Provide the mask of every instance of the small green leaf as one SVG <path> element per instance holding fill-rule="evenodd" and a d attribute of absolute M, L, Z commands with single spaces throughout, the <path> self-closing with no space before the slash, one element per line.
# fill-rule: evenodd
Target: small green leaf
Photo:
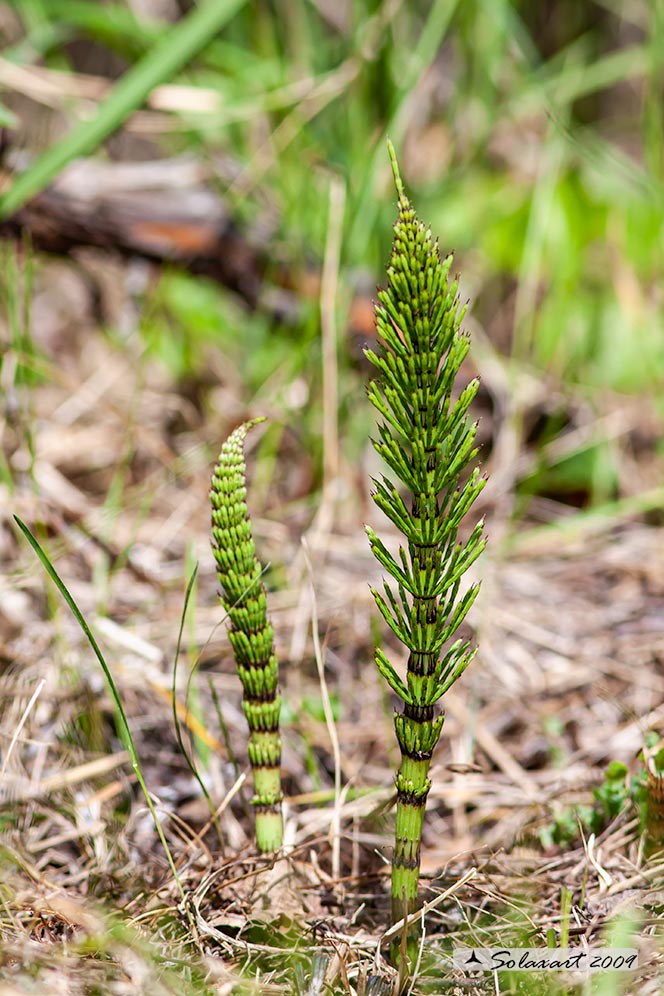
<path fill-rule="evenodd" d="M 378 669 L 395 693 L 406 703 L 410 702 L 410 696 L 407 687 L 388 660 L 383 652 L 379 648 L 375 648 L 375 662 Z"/>

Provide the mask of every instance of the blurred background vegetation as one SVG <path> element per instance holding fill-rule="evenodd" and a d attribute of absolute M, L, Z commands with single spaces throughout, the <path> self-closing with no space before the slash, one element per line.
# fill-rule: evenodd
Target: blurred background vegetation
<path fill-rule="evenodd" d="M 149 57 L 162 81 L 186 88 L 167 110 L 143 110 L 88 150 L 106 161 L 152 161 L 192 155 L 207 168 L 207 184 L 219 194 L 238 230 L 260 259 L 255 298 L 250 305 L 218 282 L 166 265 L 141 304 L 140 329 L 149 355 L 158 357 L 178 381 L 204 378 L 211 346 L 231 362 L 246 408 L 270 414 L 273 452 L 283 446 L 280 425 L 296 426 L 297 448 L 310 459 L 313 491 L 322 478 L 320 278 L 333 212 L 340 227 L 339 266 L 333 269 L 339 384 L 338 407 L 342 456 L 352 466 L 367 438 L 361 348 L 372 336 L 371 300 L 387 261 L 395 210 L 385 139 L 394 141 L 413 203 L 438 236 L 443 252 L 454 250 L 462 297 L 470 299 L 475 364 L 484 378 L 491 439 L 509 424 L 515 450 L 530 449 L 512 475 L 518 513 L 530 509 L 538 519 L 557 515 L 553 502 L 582 506 L 640 494 L 659 483 L 659 424 L 664 356 L 662 279 L 664 6 L 662 0 L 555 0 L 535 4 L 516 0 L 356 0 L 260 0 L 211 4 L 227 12 L 177 74 L 169 62 L 196 7 L 186 0 L 15 0 L 0 5 L 4 38 L 1 69 L 5 162 L 15 170 L 59 141 L 92 123 L 99 102 L 65 80 L 102 76 L 114 81 Z M 49 71 L 45 89 L 24 71 Z"/>

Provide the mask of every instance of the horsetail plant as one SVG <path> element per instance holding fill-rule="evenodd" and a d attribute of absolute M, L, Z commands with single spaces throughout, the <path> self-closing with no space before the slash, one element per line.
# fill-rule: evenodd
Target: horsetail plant
<path fill-rule="evenodd" d="M 243 708 L 250 732 L 248 752 L 253 774 L 256 844 L 261 852 L 272 852 L 283 844 L 282 799 L 280 769 L 281 753 L 279 722 L 281 701 L 278 689 L 278 661 L 274 651 L 273 628 L 267 617 L 267 600 L 262 578 L 263 570 L 256 556 L 246 501 L 246 471 L 244 455 L 244 441 L 248 431 L 264 419 L 256 418 L 237 427 L 223 445 L 212 478 L 210 496 L 212 508 L 212 547 L 221 588 L 220 599 L 230 621 L 228 632 L 243 690 Z"/>
<path fill-rule="evenodd" d="M 392 914 L 394 923 L 416 911 L 421 839 L 426 801 L 431 784 L 428 775 L 432 754 L 441 733 L 444 714 L 436 715 L 435 704 L 460 676 L 475 655 L 466 639 L 450 643 L 477 596 L 478 584 L 461 591 L 462 577 L 484 548 L 481 520 L 463 543 L 457 540 L 459 525 L 486 483 L 476 467 L 464 479 L 464 472 L 476 455 L 476 423 L 469 421 L 468 410 L 480 383 L 473 379 L 453 401 L 454 381 L 470 346 L 468 336 L 459 329 L 464 313 L 457 295 L 457 283 L 449 280 L 452 256 L 442 259 L 431 232 L 417 218 L 404 191 L 392 144 L 388 145 L 398 197 L 398 212 L 385 290 L 380 290 L 376 307 L 377 350 L 366 349 L 366 356 L 378 372 L 368 387 L 368 397 L 382 418 L 373 446 L 400 483 L 401 489 L 386 476 L 374 480 L 373 500 L 406 538 L 396 560 L 372 528 L 366 527 L 373 555 L 395 583 L 384 582 L 384 595 L 372 588 L 375 603 L 392 631 L 409 652 L 405 682 L 379 647 L 375 652 L 375 665 L 404 705 L 393 721 L 402 758 L 396 778 L 397 800 L 395 843 L 392 867 Z"/>

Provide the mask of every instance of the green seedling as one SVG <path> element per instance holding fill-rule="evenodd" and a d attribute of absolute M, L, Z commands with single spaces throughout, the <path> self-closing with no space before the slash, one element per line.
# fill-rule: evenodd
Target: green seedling
<path fill-rule="evenodd" d="M 395 922 L 416 912 L 423 822 L 430 781 L 427 774 L 445 717 L 434 708 L 475 656 L 467 639 L 453 639 L 479 592 L 476 583 L 461 591 L 463 577 L 485 546 L 480 521 L 465 541 L 458 541 L 458 528 L 486 483 L 476 467 L 466 474 L 476 455 L 476 427 L 467 414 L 480 384 L 473 379 L 454 401 L 453 393 L 459 368 L 469 349 L 469 338 L 460 328 L 464 313 L 458 298 L 456 281 L 449 279 L 452 256 L 442 259 L 431 232 L 417 219 L 404 190 L 391 143 L 389 149 L 398 196 L 398 210 L 386 289 L 379 292 L 376 313 L 378 348 L 365 353 L 377 372 L 367 392 L 381 419 L 374 447 L 398 482 L 385 475 L 374 482 L 373 500 L 405 537 L 396 559 L 371 527 L 366 527 L 373 554 L 395 583 L 384 583 L 384 595 L 373 589 L 377 606 L 393 633 L 409 652 L 405 682 L 380 648 L 374 653 L 377 668 L 404 705 L 395 715 L 395 728 L 402 759 L 396 777 L 397 799 L 396 828 L 392 873 L 392 914 Z"/>
<path fill-rule="evenodd" d="M 644 836 L 645 852 L 649 855 L 661 850 L 664 845 L 664 748 L 657 733 L 651 732 L 646 735 L 644 747 L 632 772 L 623 762 L 613 761 L 608 765 L 602 782 L 593 789 L 593 805 L 577 805 L 561 807 L 554 813 L 552 822 L 543 827 L 539 833 L 540 842 L 545 849 L 554 846 L 568 847 L 576 841 L 580 832 L 585 835 L 602 833 L 617 816 L 630 807 L 638 815 L 640 828 Z"/>
<path fill-rule="evenodd" d="M 613 819 L 618 816 L 629 802 L 634 800 L 635 785 L 628 777 L 629 772 L 626 766 L 620 762 L 614 761 L 607 768 L 602 783 L 593 789 L 593 805 L 582 804 L 560 807 L 555 811 L 551 822 L 540 829 L 539 836 L 542 846 L 548 848 L 555 846 L 569 846 L 578 838 L 580 831 L 585 836 L 602 833 Z"/>
<path fill-rule="evenodd" d="M 263 569 L 257 559 L 246 502 L 246 471 L 243 448 L 247 432 L 262 419 L 255 419 L 236 428 L 224 443 L 212 477 L 210 496 L 212 507 L 212 544 L 218 578 L 222 589 L 220 597 L 230 623 L 228 632 L 243 689 L 243 707 L 250 733 L 248 751 L 254 779 L 254 798 L 256 843 L 261 852 L 271 852 L 279 848 L 284 840 L 281 810 L 281 747 L 279 724 L 281 700 L 278 690 L 278 661 L 274 651 L 273 628 L 267 618 L 266 592 L 262 581 Z"/>

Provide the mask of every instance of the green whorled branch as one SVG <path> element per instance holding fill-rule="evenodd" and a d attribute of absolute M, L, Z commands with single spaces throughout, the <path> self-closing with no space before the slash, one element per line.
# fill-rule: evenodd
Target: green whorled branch
<path fill-rule="evenodd" d="M 402 761 L 396 777 L 397 806 L 392 878 L 392 909 L 394 922 L 416 911 L 423 821 L 429 786 L 428 768 L 443 725 L 443 714 L 436 715 L 436 703 L 468 666 L 474 654 L 467 640 L 453 639 L 478 593 L 477 584 L 462 591 L 462 577 L 484 548 L 481 521 L 464 541 L 458 541 L 458 527 L 485 484 L 477 468 L 464 473 L 477 454 L 475 443 L 476 426 L 467 415 L 479 385 L 474 379 L 453 399 L 454 383 L 470 343 L 460 327 L 464 312 L 459 303 L 456 282 L 449 279 L 452 256 L 442 260 L 430 230 L 418 220 L 405 194 L 393 148 L 389 146 L 399 206 L 385 290 L 379 291 L 376 313 L 378 348 L 365 353 L 377 372 L 368 389 L 369 399 L 381 417 L 374 446 L 399 484 L 386 475 L 374 482 L 373 500 L 405 537 L 396 559 L 373 530 L 367 527 L 372 552 L 394 583 L 384 583 L 384 593 L 372 590 L 376 603 L 387 624 L 409 652 L 405 682 L 380 649 L 376 650 L 376 666 L 403 703 L 402 711 L 395 714 L 395 728 Z"/>
<path fill-rule="evenodd" d="M 278 689 L 278 661 L 274 651 L 273 628 L 267 617 L 267 600 L 262 578 L 263 570 L 256 556 L 246 501 L 246 471 L 244 455 L 244 441 L 248 431 L 264 419 L 258 418 L 237 427 L 224 443 L 212 477 L 210 496 L 212 508 L 212 547 L 221 589 L 221 602 L 229 617 L 229 636 L 243 689 L 243 707 L 250 733 L 248 753 L 253 773 L 256 840 L 260 852 L 272 852 L 283 844 L 283 826 L 281 810 L 281 745 L 279 726 L 281 700 Z"/>

